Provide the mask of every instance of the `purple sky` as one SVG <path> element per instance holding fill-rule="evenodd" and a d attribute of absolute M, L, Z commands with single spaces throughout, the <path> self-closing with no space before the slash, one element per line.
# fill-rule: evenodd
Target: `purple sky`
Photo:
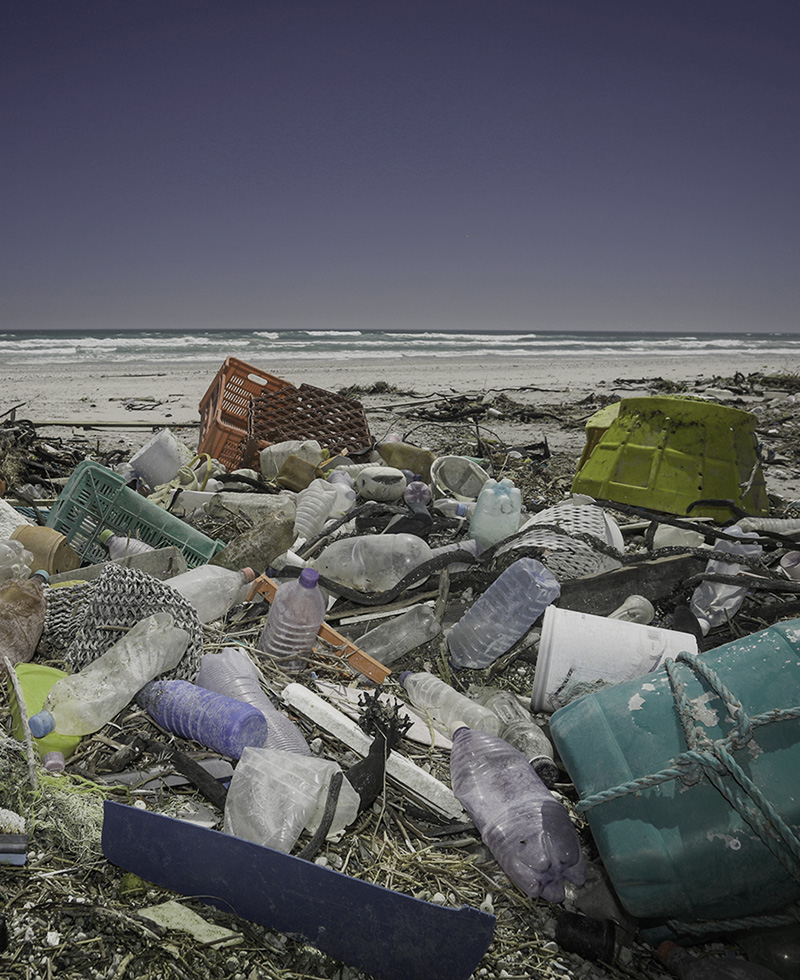
<path fill-rule="evenodd" d="M 726 330 L 797 331 L 800 288 L 800 6 L 795 0 L 483 0 L 5 0 L 0 8 L 0 329 L 164 327 Z"/>

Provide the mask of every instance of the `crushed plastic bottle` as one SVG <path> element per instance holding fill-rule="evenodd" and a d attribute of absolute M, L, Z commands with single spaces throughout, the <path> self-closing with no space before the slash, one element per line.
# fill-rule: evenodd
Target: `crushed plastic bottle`
<path fill-rule="evenodd" d="M 500 721 L 494 712 L 459 692 L 436 676 L 427 672 L 416 672 L 404 671 L 400 676 L 400 682 L 406 690 L 413 705 L 429 714 L 433 724 L 449 734 L 458 728 L 464 726 L 495 734 L 499 733 Z"/>
<path fill-rule="evenodd" d="M 497 736 L 461 727 L 454 732 L 450 763 L 451 785 L 454 793 L 473 819 L 482 839 L 507 875 L 528 896 L 558 903 L 565 899 L 565 880 L 580 886 L 586 880 L 586 865 L 577 834 L 566 810 L 553 796 L 522 754 Z"/>
<path fill-rule="evenodd" d="M 41 738 L 53 731 L 63 735 L 85 735 L 99 730 L 127 705 L 141 688 L 158 675 L 177 666 L 188 646 L 190 633 L 175 626 L 173 618 L 169 613 L 157 613 L 140 621 L 103 654 L 76 673 L 58 680 L 47 695 L 42 710 L 30 719 L 30 729 L 35 738 Z"/>
<path fill-rule="evenodd" d="M 113 530 L 107 528 L 99 536 L 99 540 L 107 549 L 112 560 L 148 552 L 154 550 L 152 546 L 141 540 L 127 536 L 115 534 Z"/>
<path fill-rule="evenodd" d="M 298 538 L 308 541 L 320 534 L 329 518 L 332 510 L 339 498 L 336 485 L 322 478 L 316 478 L 303 490 L 298 493 L 296 501 L 296 515 L 294 525 L 294 531 Z"/>
<path fill-rule="evenodd" d="M 252 568 L 245 568 L 238 571 L 206 563 L 166 580 L 165 584 L 173 588 L 186 598 L 196 610 L 202 625 L 223 617 L 235 604 L 243 586 L 254 580 L 255 574 Z"/>
<path fill-rule="evenodd" d="M 707 580 L 700 583 L 694 591 L 690 600 L 689 607 L 696 617 L 705 636 L 711 629 L 724 623 L 737 613 L 747 593 L 747 587 Z M 759 537 L 756 531 L 745 532 L 740 528 L 734 525 L 726 529 L 727 533 L 740 538 L 737 542 L 718 538 L 714 545 L 714 551 L 736 555 L 756 557 L 762 553 L 762 546 L 751 539 Z M 728 562 L 711 558 L 706 565 L 705 572 L 736 575 L 743 567 L 734 561 Z"/>
<path fill-rule="evenodd" d="M 0 539 L 0 582 L 10 579 L 26 579 L 30 577 L 32 570 L 31 566 L 34 559 L 33 554 L 25 548 L 22 542 L 14 538 Z"/>
<path fill-rule="evenodd" d="M 548 607 L 560 594 L 560 585 L 551 572 L 540 562 L 531 558 L 521 558 L 511 564 L 472 605 L 448 632 L 446 639 L 451 663 L 455 666 L 476 669 L 487 667 L 519 640 Z"/>
<path fill-rule="evenodd" d="M 379 625 L 358 638 L 357 645 L 372 658 L 385 665 L 390 665 L 418 647 L 440 634 L 441 626 L 435 617 L 434 611 L 430 606 L 420 605 L 412 608 L 400 615 Z"/>
<path fill-rule="evenodd" d="M 264 748 L 309 755 L 311 751 L 299 727 L 286 715 L 275 707 L 263 690 L 254 664 L 242 648 L 227 646 L 218 653 L 207 653 L 202 657 L 196 682 L 198 686 L 244 702 L 260 710 L 267 720 L 268 728 Z"/>
<path fill-rule="evenodd" d="M 434 553 L 425 541 L 413 534 L 400 533 L 396 534 L 367 534 L 338 540 L 331 543 L 309 564 L 326 578 L 343 586 L 363 591 L 380 592 L 390 590 L 406 575 L 419 565 L 433 557 Z"/>

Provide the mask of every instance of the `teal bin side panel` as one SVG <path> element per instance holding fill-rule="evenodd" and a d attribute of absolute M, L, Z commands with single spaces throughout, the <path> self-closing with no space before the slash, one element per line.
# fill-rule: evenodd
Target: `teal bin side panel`
<path fill-rule="evenodd" d="M 586 814 L 597 848 L 625 908 L 638 918 L 721 919 L 776 910 L 800 898 L 800 884 L 705 775 L 693 785 L 676 779 L 593 806 Z M 582 799 L 670 767 L 687 748 L 667 673 L 663 670 L 580 698 L 553 714 L 550 727 L 555 745 Z M 702 656 L 751 715 L 800 704 L 800 620 L 794 620 L 723 646 Z M 749 743 L 731 754 L 796 834 L 800 829 L 800 720 L 784 720 L 757 727 Z M 731 733 L 735 726 L 721 698 L 687 665 L 677 665 L 691 703 L 696 725 L 714 741 Z M 724 785 L 736 789 L 736 782 L 727 774 Z"/>
<path fill-rule="evenodd" d="M 85 563 L 99 563 L 108 560 L 108 552 L 98 538 L 106 527 L 120 535 L 136 537 L 156 548 L 174 546 L 180 549 L 190 568 L 206 563 L 224 546 L 224 542 L 212 539 L 125 485 L 123 478 L 95 461 L 86 459 L 78 465 L 47 515 L 47 526 L 60 531 Z"/>

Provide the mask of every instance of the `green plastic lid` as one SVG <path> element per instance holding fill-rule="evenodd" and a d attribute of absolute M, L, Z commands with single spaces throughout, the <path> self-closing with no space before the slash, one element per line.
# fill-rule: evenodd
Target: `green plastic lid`
<path fill-rule="evenodd" d="M 114 531 L 110 529 L 105 529 L 100 533 L 99 538 L 100 542 L 105 545 L 110 538 L 114 535 Z"/>

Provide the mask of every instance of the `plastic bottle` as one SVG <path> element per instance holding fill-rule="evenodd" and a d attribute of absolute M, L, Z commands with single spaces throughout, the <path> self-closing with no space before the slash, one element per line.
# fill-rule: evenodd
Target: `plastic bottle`
<path fill-rule="evenodd" d="M 357 645 L 371 657 L 385 665 L 393 663 L 414 649 L 436 637 L 441 631 L 441 625 L 436 619 L 432 607 L 425 605 L 420 605 L 412 608 L 397 617 L 382 623 L 357 639 Z"/>
<path fill-rule="evenodd" d="M 471 816 L 482 838 L 503 870 L 526 895 L 557 903 L 565 899 L 565 880 L 581 886 L 586 878 L 586 865 L 575 829 L 565 808 L 557 802 L 523 755 L 499 737 L 461 727 L 454 732 L 450 763 L 451 785 L 456 796 Z"/>
<path fill-rule="evenodd" d="M 388 535 L 368 534 L 334 541 L 309 563 L 321 575 L 347 587 L 363 591 L 378 592 L 389 590 L 417 566 L 433 557 L 434 553 L 424 540 L 412 534 L 400 533 Z"/>
<path fill-rule="evenodd" d="M 30 661 L 42 635 L 47 607 L 43 586 L 49 579 L 48 572 L 39 569 L 31 578 L 25 579 L 12 578 L 0 584 L 0 677 L 6 673 L 5 657 L 13 664 Z"/>
<path fill-rule="evenodd" d="M 247 703 L 203 688 L 184 680 L 173 679 L 152 681 L 144 686 L 136 696 L 136 701 L 159 726 L 184 738 L 193 740 L 213 751 L 229 758 L 238 759 L 246 746 L 262 747 L 267 737 L 268 731 L 267 720 L 260 710 Z"/>
<path fill-rule="evenodd" d="M 443 498 L 434 501 L 433 506 L 435 510 L 447 517 L 457 517 L 471 520 L 475 512 L 476 505 L 476 501 L 468 502 L 457 501 L 451 498 Z"/>
<path fill-rule="evenodd" d="M 140 554 L 154 550 L 152 546 L 141 540 L 127 536 L 117 535 L 110 529 L 105 529 L 99 536 L 99 540 L 107 549 L 112 560 L 129 556 Z"/>
<path fill-rule="evenodd" d="M 531 558 L 521 558 L 511 564 L 471 606 L 449 631 L 446 638 L 451 662 L 457 667 L 484 668 L 492 663 L 522 637 L 544 611 L 560 594 L 560 585 L 551 572 L 540 562 Z"/>
<path fill-rule="evenodd" d="M 294 525 L 294 530 L 297 537 L 307 541 L 320 534 L 326 522 L 329 518 L 334 505 L 338 499 L 336 485 L 322 478 L 316 478 L 303 490 L 298 493 L 296 501 L 296 515 Z"/>
<path fill-rule="evenodd" d="M 652 604 L 646 597 L 634 594 L 630 596 L 617 608 L 612 612 L 608 614 L 608 618 L 643 624 L 651 623 L 655 615 L 655 610 Z"/>
<path fill-rule="evenodd" d="M 693 592 L 689 605 L 691 610 L 697 618 L 704 636 L 711 629 L 724 623 L 739 611 L 747 592 L 747 587 L 707 580 L 700 583 Z M 713 551 L 755 557 L 761 554 L 762 546 L 751 539 L 759 537 L 755 531 L 745 532 L 735 525 L 726 529 L 729 534 L 739 537 L 739 541 L 716 539 Z M 743 567 L 735 563 L 712 559 L 707 562 L 705 571 L 735 576 Z"/>
<path fill-rule="evenodd" d="M 27 579 L 31 574 L 31 565 L 34 560 L 33 554 L 25 548 L 22 542 L 16 539 L 6 538 L 0 540 L 0 582 L 10 579 Z"/>
<path fill-rule="evenodd" d="M 30 719 L 30 730 L 35 737 L 41 738 L 53 731 L 63 735 L 85 735 L 99 730 L 130 702 L 137 691 L 158 675 L 177 666 L 188 646 L 190 637 L 187 631 L 174 626 L 173 617 L 168 613 L 157 613 L 140 621 L 103 654 L 78 672 L 56 681 L 46 698 L 42 710 Z"/>
<path fill-rule="evenodd" d="M 266 717 L 268 728 L 264 748 L 309 755 L 311 751 L 299 727 L 287 716 L 276 708 L 262 689 L 255 665 L 241 648 L 227 646 L 218 653 L 208 653 L 202 657 L 196 683 L 200 687 L 247 703 L 258 709 Z"/>
<path fill-rule="evenodd" d="M 474 698 L 495 713 L 500 721 L 499 736 L 523 754 L 548 788 L 554 786 L 560 775 L 558 767 L 554 761 L 554 748 L 542 730 L 535 722 L 530 713 L 511 691 L 485 689 Z"/>
<path fill-rule="evenodd" d="M 469 536 L 477 540 L 484 549 L 508 537 L 519 529 L 521 516 L 521 492 L 509 478 L 503 478 L 498 482 L 491 478 L 483 484 L 477 499 L 475 509 L 470 522 Z"/>
<path fill-rule="evenodd" d="M 781 980 L 773 971 L 757 964 L 736 958 L 700 956 L 697 957 L 670 941 L 664 941 L 657 949 L 657 956 L 670 972 L 681 980 Z"/>
<path fill-rule="evenodd" d="M 204 624 L 220 618 L 226 614 L 235 603 L 243 586 L 254 580 L 255 574 L 252 568 L 245 568 L 237 571 L 214 565 L 206 564 L 194 568 L 168 579 L 165 583 L 175 589 L 188 600 L 197 612 L 200 622 Z"/>
<path fill-rule="evenodd" d="M 318 584 L 319 574 L 315 569 L 306 568 L 301 571 L 299 579 L 283 582 L 277 589 L 265 624 L 256 645 L 263 652 L 279 660 L 281 668 L 288 671 L 302 670 L 306 665 L 308 656 L 312 653 L 317 634 L 324 618 L 327 606 L 325 597 Z"/>
<path fill-rule="evenodd" d="M 466 696 L 461 694 L 441 679 L 427 672 L 416 672 L 404 671 L 400 676 L 400 682 L 406 690 L 413 705 L 429 714 L 434 725 L 449 734 L 464 726 L 497 735 L 500 728 L 500 721 L 494 712 Z"/>

